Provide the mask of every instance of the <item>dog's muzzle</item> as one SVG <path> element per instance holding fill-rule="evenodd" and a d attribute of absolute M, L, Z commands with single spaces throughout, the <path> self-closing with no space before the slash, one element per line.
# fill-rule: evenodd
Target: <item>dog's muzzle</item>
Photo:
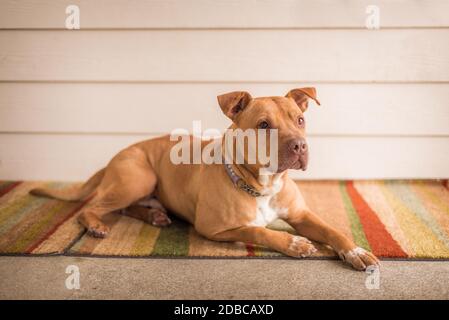
<path fill-rule="evenodd" d="M 298 170 L 300 169 L 304 171 L 307 169 L 308 159 L 308 146 L 306 140 L 303 138 L 293 138 L 286 143 L 285 148 L 283 159 L 281 159 L 280 164 L 279 171 L 283 171 L 287 169 L 294 169 Z"/>

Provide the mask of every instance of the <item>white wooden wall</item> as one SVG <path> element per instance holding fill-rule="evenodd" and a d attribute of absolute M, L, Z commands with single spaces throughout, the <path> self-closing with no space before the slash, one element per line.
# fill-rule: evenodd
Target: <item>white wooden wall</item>
<path fill-rule="evenodd" d="M 322 107 L 312 106 L 307 115 L 311 160 L 309 171 L 294 173 L 299 178 L 449 178 L 449 0 L 420 1 L 416 0 L 367 1 L 363 0 L 180 0 L 148 1 L 126 0 L 0 0 L 0 179 L 35 179 L 82 180 L 106 163 L 115 152 L 132 143 L 180 127 L 191 128 L 192 120 L 202 120 L 204 128 L 223 128 L 229 124 L 216 104 L 216 95 L 233 90 L 248 90 L 255 96 L 284 94 L 293 87 L 316 86 Z M 77 4 L 81 11 L 81 30 L 65 30 L 65 8 L 70 4 Z M 366 5 L 379 5 L 381 30 L 365 29 Z"/>

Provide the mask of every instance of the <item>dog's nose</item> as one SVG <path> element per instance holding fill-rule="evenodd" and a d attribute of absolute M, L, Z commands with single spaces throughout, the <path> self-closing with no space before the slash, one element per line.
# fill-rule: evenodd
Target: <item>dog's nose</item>
<path fill-rule="evenodd" d="M 306 142 L 305 139 L 301 138 L 297 139 L 292 139 L 290 142 L 290 150 L 297 154 L 302 155 L 307 153 L 308 147 Z"/>

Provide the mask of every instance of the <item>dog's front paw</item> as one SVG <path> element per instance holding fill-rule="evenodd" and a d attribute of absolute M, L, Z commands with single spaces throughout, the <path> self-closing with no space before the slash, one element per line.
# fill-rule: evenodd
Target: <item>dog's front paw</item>
<path fill-rule="evenodd" d="M 311 255 L 317 251 L 315 247 L 311 242 L 311 241 L 306 238 L 299 236 L 292 236 L 292 239 L 288 248 L 286 252 L 287 255 L 295 257 L 307 257 Z"/>
<path fill-rule="evenodd" d="M 364 270 L 370 266 L 374 266 L 379 267 L 380 264 L 378 258 L 371 253 L 360 247 L 357 247 L 350 250 L 342 250 L 338 252 L 339 257 L 344 261 L 349 264 L 354 268 L 358 270 Z"/>

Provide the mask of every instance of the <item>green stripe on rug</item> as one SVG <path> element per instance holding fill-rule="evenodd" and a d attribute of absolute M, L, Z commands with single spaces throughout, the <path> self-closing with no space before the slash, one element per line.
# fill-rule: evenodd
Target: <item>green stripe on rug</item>
<path fill-rule="evenodd" d="M 7 249 L 8 252 L 23 252 L 31 245 L 50 227 L 55 215 L 59 214 L 61 210 L 65 207 L 67 207 L 67 203 L 61 201 L 54 204 L 54 206 L 50 207 L 46 213 L 42 215 L 42 216 L 38 223 L 36 223 L 30 226 L 15 243 L 11 244 Z"/>
<path fill-rule="evenodd" d="M 10 205 L 6 206 L 0 210 L 0 235 L 7 233 L 7 231 L 15 225 L 19 223 L 23 218 L 27 218 L 40 208 L 51 201 L 49 198 L 40 197 L 33 196 L 27 193 L 20 198 L 13 201 Z M 47 187 L 57 187 L 61 184 L 52 183 L 48 183 L 43 185 Z"/>
<path fill-rule="evenodd" d="M 47 198 L 36 199 L 31 196 L 27 195 L 24 197 L 19 199 L 14 202 L 9 206 L 0 210 L 0 235 L 9 232 L 7 231 L 23 219 L 21 218 L 27 217 L 43 205 L 48 202 Z"/>
<path fill-rule="evenodd" d="M 360 219 L 354 208 L 351 200 L 347 192 L 346 187 L 346 182 L 340 182 L 339 184 L 342 197 L 348 217 L 350 223 L 351 231 L 353 235 L 354 241 L 357 245 L 367 250 L 371 251 L 371 249 L 367 239 L 363 230 L 363 227 L 360 221 Z"/>
<path fill-rule="evenodd" d="M 172 218 L 172 224 L 168 227 L 161 228 L 159 236 L 156 242 L 153 250 L 150 256 L 187 256 L 189 251 L 189 225 L 185 222 L 178 220 L 180 219 Z"/>

